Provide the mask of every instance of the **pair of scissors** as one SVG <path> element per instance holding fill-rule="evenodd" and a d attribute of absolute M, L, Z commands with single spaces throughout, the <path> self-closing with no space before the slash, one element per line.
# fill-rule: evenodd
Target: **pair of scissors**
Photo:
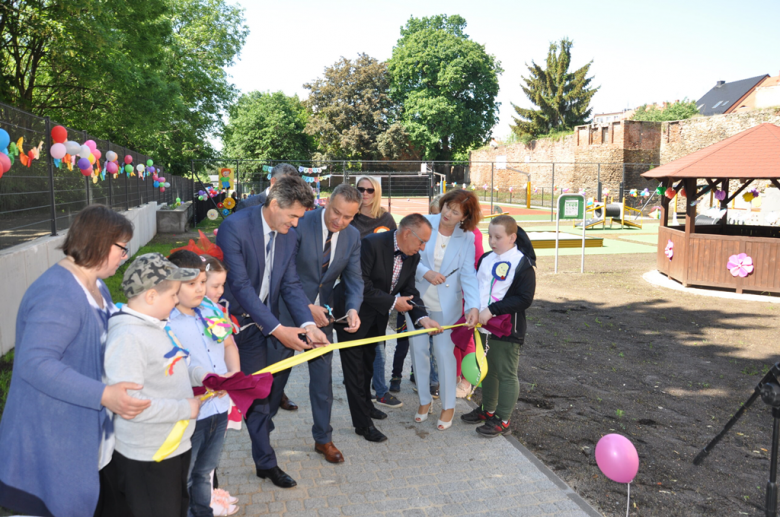
<path fill-rule="evenodd" d="M 333 316 L 332 312 L 332 308 L 328 305 L 324 305 L 324 307 L 328 312 L 328 317 L 333 323 L 341 321 L 346 319 L 348 315 L 345 315 L 337 319 Z"/>

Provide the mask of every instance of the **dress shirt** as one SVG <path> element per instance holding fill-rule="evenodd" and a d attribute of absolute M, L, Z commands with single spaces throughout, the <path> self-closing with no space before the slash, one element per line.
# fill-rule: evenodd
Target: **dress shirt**
<path fill-rule="evenodd" d="M 331 244 L 330 263 L 334 262 L 333 261 L 338 240 L 339 232 L 334 232 L 331 238 Z M 323 250 L 324 252 L 325 242 L 327 239 L 328 229 L 326 225 L 325 218 L 325 214 L 326 210 L 323 209 L 321 214 L 322 220 Z M 314 302 L 314 305 L 320 305 L 319 292 Z M 321 255 L 319 259 L 322 259 Z"/>
<path fill-rule="evenodd" d="M 452 236 L 445 236 L 439 233 L 435 244 L 433 264 L 431 270 L 440 272 L 445 253 Z M 441 305 L 437 286 L 431 285 L 422 296 L 423 302 L 428 309 L 428 311 L 441 312 Z"/>
<path fill-rule="evenodd" d="M 229 372 L 224 358 L 225 352 L 223 343 L 217 342 L 205 334 L 204 325 L 197 315 L 188 315 L 174 308 L 171 313 L 168 324 L 179 340 L 190 352 L 191 366 L 202 366 L 207 372 L 223 375 Z M 229 411 L 230 407 L 230 397 L 214 397 L 208 398 L 201 406 L 197 419 L 199 420 Z M 215 310 L 202 304 L 198 309 L 207 315 Z"/>

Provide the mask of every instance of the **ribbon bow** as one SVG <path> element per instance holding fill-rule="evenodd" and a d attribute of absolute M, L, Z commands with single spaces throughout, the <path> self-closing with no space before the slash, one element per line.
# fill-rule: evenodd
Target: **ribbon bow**
<path fill-rule="evenodd" d="M 395 250 L 394 255 L 395 256 L 396 256 L 400 255 L 403 262 L 404 261 L 410 257 L 404 253 L 399 249 L 400 250 Z"/>

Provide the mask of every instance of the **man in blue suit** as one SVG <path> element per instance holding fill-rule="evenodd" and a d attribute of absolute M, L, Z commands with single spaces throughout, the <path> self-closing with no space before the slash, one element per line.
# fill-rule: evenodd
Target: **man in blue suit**
<path fill-rule="evenodd" d="M 229 302 L 231 314 L 236 316 L 243 330 L 236 337 L 243 373 L 251 374 L 269 365 L 268 350 L 274 340 L 293 350 L 304 350 L 312 347 L 298 336 L 304 332 L 310 343 L 327 343 L 326 337 L 317 327 L 308 306 L 308 300 L 296 271 L 297 234 L 293 228 L 315 201 L 310 188 L 301 177 L 286 176 L 279 179 L 269 193 L 265 204 L 256 206 L 232 215 L 223 222 L 217 236 L 217 244 L 223 250 L 225 262 L 229 269 L 224 296 Z M 275 454 L 270 443 L 270 434 L 274 427 L 272 420 L 281 399 L 281 392 L 272 388 L 269 398 L 255 401 L 245 416 L 258 477 L 270 479 L 275 485 L 285 488 L 295 487 L 297 483 L 278 467 Z M 291 315 L 297 326 L 283 326 L 279 320 L 280 295 L 286 299 L 291 309 Z"/>
<path fill-rule="evenodd" d="M 361 266 L 361 249 L 360 232 L 350 223 L 359 209 L 361 196 L 357 189 L 347 184 L 340 184 L 331 194 L 327 208 L 307 212 L 297 227 L 298 240 L 297 271 L 307 298 L 315 322 L 327 335 L 332 336 L 334 318 L 326 307 L 334 307 L 333 293 L 336 280 L 340 278 L 345 287 L 344 304 L 345 319 L 338 323 L 346 332 L 355 333 L 361 325 L 358 314 L 363 298 L 364 287 Z M 332 389 L 332 352 L 308 362 L 310 378 L 309 387 L 313 418 L 312 432 L 315 442 L 315 451 L 321 454 L 331 463 L 339 463 L 345 460 L 332 441 L 332 429 L 330 422 L 333 398 Z M 293 350 L 282 346 L 270 346 L 269 351 L 270 362 L 275 363 L 293 355 Z M 292 326 L 293 318 L 286 303 L 280 303 L 281 323 Z M 282 390 L 290 374 L 289 368 L 275 377 L 274 384 L 280 383 Z"/>

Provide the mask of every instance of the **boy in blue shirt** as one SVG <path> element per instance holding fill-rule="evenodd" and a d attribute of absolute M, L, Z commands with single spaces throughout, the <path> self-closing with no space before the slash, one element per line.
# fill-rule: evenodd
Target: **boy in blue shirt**
<path fill-rule="evenodd" d="M 199 270 L 200 274 L 195 279 L 182 283 L 178 295 L 179 302 L 171 312 L 168 324 L 182 343 L 190 352 L 191 364 L 200 366 L 209 372 L 226 378 L 241 370 L 238 351 L 232 336 L 232 326 L 218 307 L 205 297 L 206 287 L 206 263 L 195 253 L 181 249 L 168 258 L 175 265 Z M 190 495 L 190 515 L 197 517 L 214 517 L 211 506 L 212 492 L 210 473 L 218 466 L 227 426 L 230 401 L 224 392 L 220 392 L 202 403 L 192 438 L 192 452 L 188 484 Z M 232 507 L 233 514 L 238 508 Z"/>

